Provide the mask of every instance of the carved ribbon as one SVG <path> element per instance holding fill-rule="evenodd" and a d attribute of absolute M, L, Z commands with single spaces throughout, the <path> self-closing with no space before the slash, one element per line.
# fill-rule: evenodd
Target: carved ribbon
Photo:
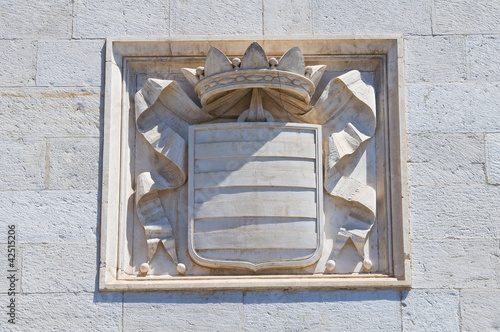
<path fill-rule="evenodd" d="M 148 249 L 147 260 L 148 264 L 153 257 L 161 240 L 173 262 L 178 263 L 172 225 L 168 219 L 160 200 L 159 195 L 160 190 L 179 188 L 186 182 L 187 162 L 187 143 L 180 135 L 169 127 L 155 106 L 159 103 L 165 108 L 173 113 L 189 124 L 210 120 L 210 116 L 200 110 L 183 91 L 175 81 L 148 79 L 144 86 L 135 96 L 136 108 L 136 125 L 138 130 L 155 151 L 160 167 L 156 170 L 139 174 L 137 181 L 136 203 L 138 216 L 145 230 Z"/>
<path fill-rule="evenodd" d="M 352 162 L 351 155 L 358 149 L 361 144 L 371 138 L 375 131 L 376 124 L 375 101 L 375 95 L 373 87 L 363 82 L 359 71 L 353 70 L 331 80 L 312 110 L 301 118 L 305 121 L 321 124 L 332 121 L 341 116 L 346 105 L 352 98 L 356 99 L 362 106 L 356 111 L 363 112 L 363 129 L 358 125 L 349 122 L 341 131 L 332 133 L 329 137 L 325 138 L 327 150 L 325 161 L 325 173 L 324 188 L 332 197 L 338 197 L 351 202 L 351 208 L 347 220 L 339 230 L 332 252 L 332 260 L 340 252 L 347 240 L 351 238 L 360 256 L 366 259 L 364 249 L 367 237 L 375 221 L 376 205 L 376 189 L 342 173 L 347 163 Z"/>

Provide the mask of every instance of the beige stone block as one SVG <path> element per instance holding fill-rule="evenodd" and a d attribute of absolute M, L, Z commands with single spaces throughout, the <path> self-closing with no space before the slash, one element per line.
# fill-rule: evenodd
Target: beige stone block
<path fill-rule="evenodd" d="M 413 331 L 460 331 L 459 290 L 430 290 L 426 289 L 422 290 L 415 289 L 408 292 L 403 292 L 402 297 L 402 313 L 403 327 L 402 331 L 406 332 Z"/>
<path fill-rule="evenodd" d="M 0 90 L 0 122 L 2 126 L 1 135 L 7 137 L 50 137 L 73 136 L 98 136 L 100 132 L 100 105 L 102 100 L 99 88 L 31 88 L 27 89 L 12 88 Z"/>
<path fill-rule="evenodd" d="M 97 265 L 96 255 L 97 251 L 96 244 L 32 244 L 23 246 L 22 275 L 21 285 L 23 293 L 68 293 L 91 292 L 95 290 L 96 283 Z M 73 220 L 76 226 L 79 220 Z"/>
<path fill-rule="evenodd" d="M 38 0 L 23 1 L 9 0 L 4 0 L 2 3 L 2 9 L 0 23 L 0 38 L 4 39 L 33 38 L 31 39 L 46 38 L 71 38 L 73 1 L 69 0 L 54 0 L 50 1 Z"/>
<path fill-rule="evenodd" d="M 312 16 L 310 3 L 308 1 L 296 0 L 289 1 L 283 0 L 273 1 L 275 0 L 266 0 L 263 2 L 264 22 L 264 35 L 303 35 L 312 33 Z"/>
<path fill-rule="evenodd" d="M 500 78 L 500 65 L 498 61 L 498 56 L 500 53 L 500 39 L 498 36 L 490 35 L 471 35 L 466 37 L 467 55 L 467 63 L 468 71 L 467 76 L 469 80 L 492 81 L 498 81 Z"/>
<path fill-rule="evenodd" d="M 500 289 L 485 289 L 483 290 L 462 290 L 460 296 L 460 311 L 463 331 L 473 332 L 474 331 L 480 332 L 485 331 L 498 331 L 500 328 L 500 316 L 498 310 L 500 306 Z"/>
<path fill-rule="evenodd" d="M 500 238 L 500 218 L 498 202 L 500 191 L 499 187 L 482 185 L 484 186 L 422 187 L 415 187 L 410 189 L 410 202 L 412 208 L 410 214 L 412 235 L 414 239 L 489 239 Z"/>
<path fill-rule="evenodd" d="M 170 5 L 171 35 L 262 35 L 262 2 L 257 0 L 244 1 L 236 3 L 228 0 L 222 0 L 214 2 L 210 2 L 191 0 L 171 0 Z"/>
<path fill-rule="evenodd" d="M 481 184 L 485 184 L 484 159 L 484 136 L 481 134 L 453 134 L 424 133 L 420 134 L 413 134 L 408 136 L 408 156 L 409 184 L 413 186 L 424 185 L 450 185 Z"/>
<path fill-rule="evenodd" d="M 145 0 L 134 1 L 130 0 L 117 0 L 109 1 L 103 0 L 93 1 L 77 0 L 75 3 L 73 36 L 77 38 L 105 38 L 111 36 L 133 35 L 137 36 L 158 35 L 169 35 L 169 5 L 168 1 L 158 0 L 151 1 Z"/>
<path fill-rule="evenodd" d="M 421 240 L 420 239 L 412 241 L 412 256 L 413 288 L 498 288 L 500 285 L 500 272 L 498 268 L 500 261 L 500 249 L 498 239 L 469 239 Z"/>
<path fill-rule="evenodd" d="M 99 138 L 94 138 L 83 137 L 79 138 L 53 138 L 49 140 L 49 172 L 48 189 L 71 190 L 97 190 L 98 186 L 99 162 Z"/>
<path fill-rule="evenodd" d="M 0 153 L 2 157 L 0 159 L 0 190 L 35 190 L 44 188 L 46 172 L 45 168 L 46 150 L 46 143 L 44 139 L 26 139 L 21 138 L 17 139 L 0 139 Z"/>
<path fill-rule="evenodd" d="M 461 81 L 465 80 L 466 76 L 465 45 L 465 37 L 461 36 L 409 36 L 405 38 L 405 59 L 406 69 L 405 74 L 407 82 L 416 82 L 420 81 L 433 82 L 446 82 Z"/>
<path fill-rule="evenodd" d="M 498 24 L 500 20 L 500 4 L 498 1 L 482 0 L 475 1 L 463 0 L 447 1 L 449 0 L 435 0 L 433 8 L 433 33 L 438 34 L 473 34 L 496 33 L 500 32 L 500 28 Z"/>
<path fill-rule="evenodd" d="M 69 41 L 53 40 L 48 41 L 40 41 L 37 60 L 37 86 L 100 86 L 102 81 L 103 66 L 103 51 L 104 41 L 100 40 L 73 40 Z"/>
<path fill-rule="evenodd" d="M 35 85 L 36 65 L 37 41 L 10 40 L 0 40 L 0 68 L 0 86 L 31 86 Z M 2 31 L 1 26 L 0 31 Z"/>
<path fill-rule="evenodd" d="M 409 34 L 431 34 L 431 0 L 425 0 L 416 2 L 379 0 L 373 1 L 356 0 L 352 1 L 334 0 L 336 1 L 312 0 L 313 34 L 337 34 L 341 33 L 352 34 L 392 33 Z"/>

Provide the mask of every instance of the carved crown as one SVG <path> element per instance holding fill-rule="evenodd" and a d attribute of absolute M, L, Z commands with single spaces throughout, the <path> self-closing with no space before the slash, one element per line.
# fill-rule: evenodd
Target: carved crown
<path fill-rule="evenodd" d="M 212 46 L 209 50 L 206 57 L 205 66 L 194 69 L 183 67 L 182 72 L 189 82 L 193 85 L 202 105 L 206 105 L 217 99 L 228 92 L 240 89 L 260 88 L 275 89 L 307 104 L 314 93 L 315 89 L 325 70 L 326 66 L 322 65 L 312 66 L 306 66 L 303 55 L 299 47 L 295 46 L 290 49 L 278 60 L 274 57 L 269 59 L 260 44 L 253 42 L 247 49 L 241 59 L 235 58 L 231 61 L 222 51 Z"/>

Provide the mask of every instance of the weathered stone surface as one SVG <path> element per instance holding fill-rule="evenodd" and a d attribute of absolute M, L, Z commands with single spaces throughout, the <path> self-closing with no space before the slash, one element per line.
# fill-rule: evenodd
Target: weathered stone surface
<path fill-rule="evenodd" d="M 132 0 L 94 1 L 77 0 L 75 3 L 73 36 L 79 38 L 105 38 L 109 36 L 136 35 L 136 36 L 153 35 L 168 35 L 169 31 L 169 7 L 168 2 L 160 0 L 150 1 L 145 0 L 133 1 Z"/>
<path fill-rule="evenodd" d="M 412 208 L 410 214 L 412 237 L 418 239 L 473 238 L 483 239 L 500 237 L 500 207 L 498 203 L 498 197 L 500 197 L 500 188 L 492 186 L 458 186 L 456 187 L 415 187 L 410 189 L 410 203 Z"/>
<path fill-rule="evenodd" d="M 44 188 L 45 176 L 45 157 L 46 143 L 44 139 L 36 139 L 21 138 L 17 139 L 0 139 L 0 190 L 24 190 L 28 189 L 35 190 Z"/>
<path fill-rule="evenodd" d="M 2 130 L 0 134 L 7 137 L 46 137 L 69 136 L 99 136 L 100 112 L 101 97 L 99 88 L 85 88 L 81 89 L 69 88 L 59 88 L 55 89 L 39 88 L 22 89 L 18 88 L 0 90 L 0 123 L 2 123 Z"/>
<path fill-rule="evenodd" d="M 500 134 L 488 134 L 484 137 L 486 137 L 486 169 L 487 179 L 488 183 L 493 184 L 500 184 Z"/>
<path fill-rule="evenodd" d="M 244 330 L 242 292 L 217 292 L 213 293 L 207 292 L 158 292 L 152 293 L 124 293 L 123 324 L 123 331 L 156 330 L 166 330 L 179 331 L 188 329 L 194 331 L 212 330 L 223 331 L 239 331 Z"/>
<path fill-rule="evenodd" d="M 403 292 L 402 301 L 402 309 L 403 331 L 460 331 L 459 318 L 459 292 L 456 290 L 415 290 Z"/>
<path fill-rule="evenodd" d="M 258 35 L 262 34 L 262 2 L 259 0 L 253 0 L 235 3 L 228 0 L 222 0 L 214 2 L 191 0 L 171 0 L 170 5 L 171 35 Z"/>
<path fill-rule="evenodd" d="M 438 34 L 466 34 L 495 33 L 500 32 L 498 24 L 500 20 L 500 14 L 498 1 L 493 1 L 483 0 L 479 1 L 457 0 L 453 1 L 443 0 L 435 0 L 434 4 L 433 33 Z"/>
<path fill-rule="evenodd" d="M 484 161 L 484 136 L 481 134 L 448 134 L 426 133 L 424 134 L 413 134 L 408 136 L 408 159 L 409 181 L 410 185 L 449 185 L 472 184 L 485 184 Z"/>
<path fill-rule="evenodd" d="M 499 270 L 498 267 L 500 263 L 500 252 L 499 243 L 497 239 L 441 240 L 423 240 L 419 239 L 412 242 L 413 288 L 498 288 L 500 284 Z"/>
<path fill-rule="evenodd" d="M 36 65 L 37 42 L 35 41 L 11 40 L 0 40 L 0 62 L 0 86 L 30 86 L 35 85 Z M 0 32 L 4 31 L 0 26 Z M 1 18 L 0 22 L 4 22 Z"/>
<path fill-rule="evenodd" d="M 287 35 L 308 34 L 312 34 L 312 24 L 310 3 L 305 1 L 295 0 L 290 1 L 282 0 L 272 1 L 274 0 L 264 0 L 263 4 L 264 22 L 264 35 Z"/>
<path fill-rule="evenodd" d="M 500 116 L 492 116 L 500 103 L 500 83 L 467 82 L 465 83 L 441 84 L 429 84 L 423 83 L 407 85 L 407 129 L 409 133 L 428 132 L 492 132 L 500 131 Z"/>
<path fill-rule="evenodd" d="M 18 243 L 77 242 L 86 242 L 95 243 L 97 234 L 97 215 L 98 203 L 96 191 L 18 191 L 8 192 L 0 192 L 0 215 L 4 216 L 1 220 L 1 224 L 5 226 L 13 224 L 17 226 L 18 230 L 16 239 Z"/>
<path fill-rule="evenodd" d="M 398 291 L 391 290 L 367 291 L 350 291 L 312 292 L 291 292 L 283 291 L 261 292 L 247 292 L 244 297 L 245 331 L 268 331 L 272 330 L 287 331 L 348 331 L 352 330 L 383 331 L 392 331 L 399 330 L 401 325 L 400 316 L 400 295 Z"/>
<path fill-rule="evenodd" d="M 466 37 L 467 55 L 467 63 L 468 71 L 467 76 L 469 80 L 475 80 L 498 81 L 500 78 L 500 64 L 497 60 L 500 53 L 500 38 L 497 36 L 472 35 Z"/>
<path fill-rule="evenodd" d="M 103 49 L 104 41 L 100 40 L 85 40 L 55 41 L 40 41 L 37 62 L 37 86 L 100 86 L 102 81 L 101 75 L 103 66 L 102 59 L 104 54 Z"/>
<path fill-rule="evenodd" d="M 63 294 L 32 294 L 17 296 L 18 305 L 16 316 L 16 325 L 5 325 L 5 329 L 16 331 L 39 331 L 42 329 L 46 331 L 120 331 L 122 320 L 122 294 L 118 293 L 67 293 Z M 0 327 L 7 321 L 3 318 L 0 323 Z M 4 301 L 1 303 L 8 303 Z"/>
<path fill-rule="evenodd" d="M 32 244 L 23 246 L 22 279 L 22 287 L 23 293 L 44 293 L 59 292 L 63 293 L 86 292 L 92 292 L 95 290 L 97 269 L 96 252 L 97 251 L 96 244 Z M 78 224 L 78 220 L 73 219 L 74 226 Z"/>
<path fill-rule="evenodd" d="M 0 39 L 28 38 L 32 39 L 43 38 L 71 38 L 73 0 L 55 0 L 50 2 L 42 0 L 25 1 L 5 0 L 2 3 L 2 10 L 0 22 Z"/>
<path fill-rule="evenodd" d="M 500 317 L 499 313 L 500 301 L 500 289 L 490 289 L 486 290 L 461 290 L 460 305 L 462 320 L 462 331 L 476 331 L 480 332 L 485 331 L 496 331 L 500 330 Z"/>
<path fill-rule="evenodd" d="M 463 81 L 466 77 L 465 44 L 465 37 L 461 36 L 410 36 L 405 38 L 405 62 L 406 66 L 405 77 L 407 82 L 416 82 L 420 81 L 435 82 L 444 82 Z"/>
<path fill-rule="evenodd" d="M 337 0 L 333 1 L 313 0 L 312 5 L 313 29 L 313 34 L 364 33 L 384 33 L 427 34 L 431 34 L 431 1 L 427 0 L 416 2 L 395 1 L 389 3 L 385 0 L 380 0 L 367 2 L 362 0 L 348 1 Z"/>
<path fill-rule="evenodd" d="M 88 138 L 82 137 L 80 138 L 51 138 L 49 141 L 49 170 L 48 189 L 54 189 L 97 190 L 98 186 L 99 158 L 99 138 Z"/>

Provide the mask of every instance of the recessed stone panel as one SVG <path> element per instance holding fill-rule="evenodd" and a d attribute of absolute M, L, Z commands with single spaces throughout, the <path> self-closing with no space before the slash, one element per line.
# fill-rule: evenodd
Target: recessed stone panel
<path fill-rule="evenodd" d="M 108 290 L 291 288 L 296 287 L 371 287 L 408 286 L 410 282 L 407 228 L 406 151 L 405 124 L 401 86 L 402 40 L 398 38 L 351 39 L 340 37 L 336 39 L 255 40 L 108 40 L 106 54 L 105 135 L 102 176 L 103 184 L 100 289 Z"/>

